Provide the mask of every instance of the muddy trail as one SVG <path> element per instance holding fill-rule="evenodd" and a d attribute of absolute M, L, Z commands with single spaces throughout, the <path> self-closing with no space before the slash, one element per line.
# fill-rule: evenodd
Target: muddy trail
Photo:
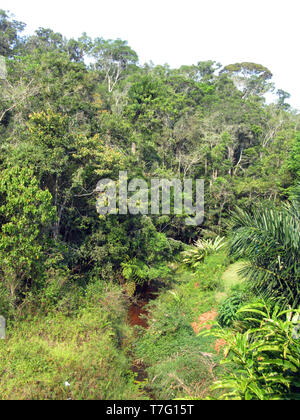
<path fill-rule="evenodd" d="M 127 313 L 128 320 L 129 324 L 133 327 L 140 326 L 144 328 L 148 328 L 148 324 L 147 320 L 148 312 L 146 306 L 149 302 L 157 298 L 159 290 L 158 285 L 152 284 L 145 284 L 142 286 L 137 286 L 137 288 L 134 301 L 130 302 Z M 135 376 L 135 380 L 140 383 L 146 383 L 148 378 L 145 364 L 140 362 L 141 361 L 134 360 L 131 369 Z M 154 395 L 152 394 L 151 389 L 145 386 L 144 390 L 150 399 L 155 399 Z"/>

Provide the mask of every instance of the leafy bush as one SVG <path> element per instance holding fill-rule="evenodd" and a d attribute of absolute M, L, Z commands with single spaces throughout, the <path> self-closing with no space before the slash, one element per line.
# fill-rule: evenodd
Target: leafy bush
<path fill-rule="evenodd" d="M 198 269 L 196 273 L 192 273 L 182 265 L 178 267 L 174 277 L 172 290 L 161 291 L 159 297 L 148 305 L 148 328 L 139 336 L 134 349 L 136 357 L 148 366 L 147 370 L 149 381 L 148 385 L 157 399 L 164 399 L 190 397 L 202 399 L 210 393 L 210 386 L 221 367 L 216 363 L 220 356 L 212 351 L 212 346 L 216 343 L 213 337 L 197 337 L 191 325 L 201 314 L 214 308 L 216 304 L 214 285 L 220 283 L 221 276 L 228 264 L 228 257 L 226 253 L 220 252 L 215 254 L 208 256 Z"/>
<path fill-rule="evenodd" d="M 224 238 L 218 236 L 214 239 L 200 239 L 196 241 L 193 248 L 182 252 L 183 258 L 183 263 L 192 268 L 195 269 L 199 268 L 204 259 L 208 256 L 219 251 L 225 246 L 225 242 Z"/>
<path fill-rule="evenodd" d="M 55 208 L 52 204 L 52 196 L 48 190 L 44 191 L 41 189 L 32 169 L 16 167 L 2 171 L 0 182 L 0 216 L 1 224 L 0 247 L 0 278 L 10 295 L 10 305 L 15 309 L 22 295 L 28 286 L 34 284 L 43 274 L 45 269 L 44 264 L 46 254 L 44 250 L 45 246 L 49 246 L 49 239 L 46 234 L 50 232 L 52 223 L 55 221 Z"/>
<path fill-rule="evenodd" d="M 226 252 L 221 252 L 210 255 L 208 255 L 203 263 L 199 265 L 197 269 L 193 275 L 197 283 L 199 289 L 204 292 L 210 292 L 215 291 L 219 288 L 222 288 L 222 275 L 224 271 L 228 264 L 228 258 Z"/>
<path fill-rule="evenodd" d="M 227 391 L 222 395 L 222 399 L 257 400 L 300 399 L 300 344 L 298 332 L 300 323 L 299 318 L 300 310 L 290 310 L 280 311 L 278 307 L 271 311 L 267 305 L 257 303 L 243 307 L 237 312 L 251 314 L 250 318 L 245 318 L 256 323 L 256 327 L 243 333 L 226 329 L 215 329 L 201 334 L 212 334 L 226 342 L 227 346 L 222 364 L 230 364 L 232 373 L 228 372 L 218 381 L 214 384 L 212 389 L 223 389 Z"/>
<path fill-rule="evenodd" d="M 9 293 L 6 287 L 0 281 L 0 314 L 6 318 L 7 318 L 11 315 L 12 310 L 11 312 L 10 298 Z"/>
<path fill-rule="evenodd" d="M 147 277 L 148 267 L 143 262 L 138 260 L 134 258 L 121 263 L 123 277 L 127 280 L 132 281 L 136 284 L 138 284 L 142 285 Z"/>
<path fill-rule="evenodd" d="M 198 286 L 201 291 L 207 292 L 211 292 L 218 289 L 221 285 L 222 284 L 221 279 L 221 273 L 219 269 L 219 267 L 208 267 L 209 271 L 209 275 L 205 270 L 199 268 L 195 274 L 195 278 L 197 281 Z"/>
<path fill-rule="evenodd" d="M 217 320 L 219 324 L 223 327 L 228 327 L 232 325 L 233 323 L 237 318 L 236 316 L 239 308 L 245 303 L 246 298 L 244 293 L 242 292 L 235 292 L 229 297 L 219 306 L 218 311 L 218 316 Z"/>
<path fill-rule="evenodd" d="M 166 262 L 154 265 L 155 266 L 150 267 L 140 260 L 136 258 L 128 259 L 121 263 L 123 277 L 128 281 L 125 284 L 125 289 L 128 293 L 129 296 L 133 296 L 135 292 L 136 285 L 143 285 L 147 281 L 156 280 L 160 278 L 167 278 L 171 271 L 166 264 Z"/>

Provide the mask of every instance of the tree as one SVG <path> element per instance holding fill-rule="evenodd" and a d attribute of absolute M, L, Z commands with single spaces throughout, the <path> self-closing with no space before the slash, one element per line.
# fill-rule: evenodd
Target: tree
<path fill-rule="evenodd" d="M 0 109 L 3 122 L 6 126 L 11 122 L 17 122 L 20 127 L 25 125 L 29 114 L 50 108 L 59 113 L 67 113 L 73 117 L 73 125 L 80 125 L 89 124 L 85 131 L 89 130 L 90 124 L 86 122 L 98 114 L 99 106 L 94 100 L 96 79 L 92 72 L 88 73 L 84 63 L 71 61 L 67 52 L 40 50 L 36 49 L 28 52 L 22 57 L 18 57 L 7 63 L 8 73 L 6 80 L 0 81 L 2 86 L 0 93 L 1 100 Z"/>
<path fill-rule="evenodd" d="M 287 160 L 287 165 L 288 169 L 292 176 L 292 185 L 288 188 L 288 192 L 291 197 L 293 198 L 298 196 L 300 191 L 300 131 L 296 132 L 294 138 L 294 142 L 291 149 L 289 157 Z"/>
<path fill-rule="evenodd" d="M 0 213 L 2 225 L 1 227 L 0 250 L 0 261 L 1 276 L 2 280 L 9 291 L 11 304 L 14 308 L 17 302 L 18 295 L 23 292 L 43 275 L 43 265 L 46 255 L 45 246 L 49 238 L 49 234 L 53 223 L 55 219 L 56 210 L 52 205 L 52 197 L 49 191 L 44 191 L 39 188 L 38 182 L 31 169 L 18 167 L 3 170 L 1 174 L 0 186 L 1 202 Z"/>
<path fill-rule="evenodd" d="M 203 81 L 212 81 L 217 70 L 218 71 L 222 66 L 221 64 L 211 60 L 207 60 L 209 61 L 201 61 L 196 64 L 198 65 L 186 66 L 181 66 L 179 70 L 179 72 L 188 77 L 198 82 Z"/>
<path fill-rule="evenodd" d="M 267 83 L 273 76 L 270 70 L 260 64 L 253 63 L 249 62 L 245 62 L 239 63 L 232 64 L 225 66 L 221 73 L 226 73 L 230 75 L 233 79 L 237 87 L 242 90 L 245 99 L 246 98 L 252 95 L 256 95 L 261 96 L 271 89 L 273 87 L 272 84 Z"/>
<path fill-rule="evenodd" d="M 101 38 L 96 38 L 93 43 L 93 46 L 91 50 L 91 54 L 95 59 L 95 67 L 98 71 L 103 72 L 107 84 L 108 92 L 112 92 L 115 87 L 130 65 L 136 65 L 138 61 L 138 56 L 127 44 L 127 42 L 120 39 L 114 40 L 105 40 Z"/>
<path fill-rule="evenodd" d="M 281 89 L 278 89 L 276 93 L 278 97 L 278 99 L 277 104 L 278 108 L 282 109 L 287 110 L 290 108 L 290 105 L 284 102 L 292 96 L 287 92 Z"/>
<path fill-rule="evenodd" d="M 0 55 L 7 57 L 12 57 L 19 47 L 22 41 L 19 35 L 24 29 L 26 25 L 23 23 L 12 19 L 12 16 L 2 9 L 0 9 Z"/>
<path fill-rule="evenodd" d="M 52 51 L 57 50 L 64 51 L 66 44 L 66 42 L 63 37 L 60 33 L 56 33 L 52 30 L 48 28 L 40 28 L 35 31 L 35 35 L 29 36 L 26 41 L 26 49 L 32 51 L 36 49 L 40 52 Z"/>
<path fill-rule="evenodd" d="M 35 95 L 39 92 L 39 86 L 34 83 L 34 79 L 29 76 L 26 71 L 22 71 L 22 77 L 19 78 L 19 80 L 11 80 L 11 74 L 7 75 L 2 81 L 0 77 L 0 99 L 1 103 L 0 108 L 0 123 L 5 120 L 9 113 L 21 107 L 24 103 Z M 30 80 L 24 80 L 28 76 Z"/>

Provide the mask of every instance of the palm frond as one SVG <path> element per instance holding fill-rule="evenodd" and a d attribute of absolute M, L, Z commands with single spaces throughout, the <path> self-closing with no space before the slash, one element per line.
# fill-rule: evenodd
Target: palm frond
<path fill-rule="evenodd" d="M 294 202 L 279 209 L 271 206 L 267 207 L 260 206 L 251 210 L 238 208 L 232 214 L 232 234 L 229 241 L 230 253 L 239 258 L 244 258 L 248 260 L 248 264 L 243 267 L 241 274 L 248 279 L 251 286 L 257 291 L 266 297 L 271 296 L 275 297 L 289 305 L 295 307 L 299 305 L 300 301 L 300 263 L 300 214 L 298 202 Z"/>

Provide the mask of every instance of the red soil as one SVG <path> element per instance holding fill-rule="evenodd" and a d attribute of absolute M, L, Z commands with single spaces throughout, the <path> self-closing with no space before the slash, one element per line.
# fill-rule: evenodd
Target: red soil
<path fill-rule="evenodd" d="M 218 314 L 216 310 L 211 310 L 211 311 L 201 314 L 196 321 L 191 324 L 192 327 L 195 333 L 197 334 L 202 330 L 206 328 L 206 329 L 210 329 L 212 327 L 212 323 L 208 323 L 208 321 L 214 321 L 216 318 Z"/>

